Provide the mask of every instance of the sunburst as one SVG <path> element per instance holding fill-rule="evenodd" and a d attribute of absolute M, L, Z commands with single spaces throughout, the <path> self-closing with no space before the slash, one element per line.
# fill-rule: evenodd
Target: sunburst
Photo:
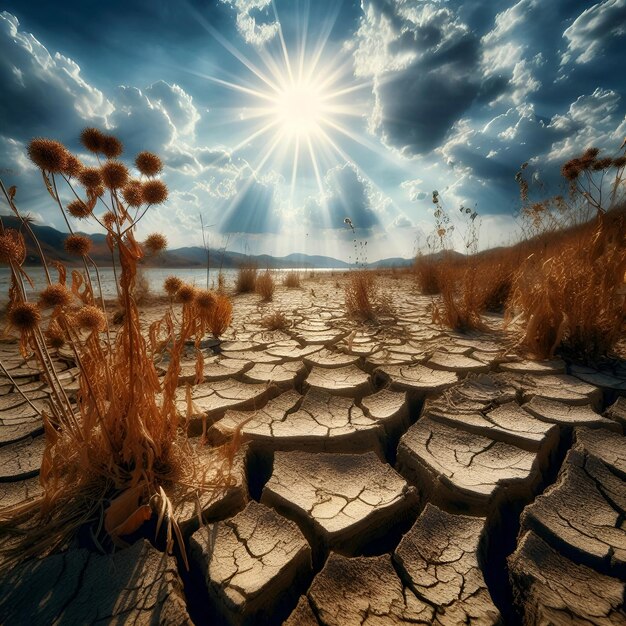
<path fill-rule="evenodd" d="M 254 62 L 206 22 L 205 27 L 248 71 L 236 81 L 201 73 L 202 78 L 241 94 L 239 122 L 250 125 L 251 131 L 230 150 L 234 153 L 244 148 L 252 147 L 255 155 L 250 164 L 256 175 L 262 174 L 264 170 L 290 168 L 291 196 L 292 201 L 296 190 L 299 169 L 305 160 L 311 165 L 320 195 L 324 192 L 322 169 L 347 162 L 356 165 L 351 157 L 337 142 L 339 135 L 372 149 L 367 140 L 351 128 L 349 118 L 362 118 L 362 112 L 354 104 L 354 95 L 361 90 L 371 89 L 371 81 L 355 81 L 351 56 L 343 50 L 331 50 L 327 42 L 338 14 L 330 15 L 318 31 L 318 39 L 309 46 L 308 18 L 298 25 L 299 36 L 291 47 L 287 45 L 276 9 L 272 3 L 279 34 L 274 40 L 254 50 L 260 62 Z"/>

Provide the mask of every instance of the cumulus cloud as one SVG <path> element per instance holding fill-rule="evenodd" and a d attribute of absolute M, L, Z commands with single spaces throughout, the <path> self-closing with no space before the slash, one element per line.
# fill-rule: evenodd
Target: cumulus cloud
<path fill-rule="evenodd" d="M 16 17 L 4 11 L 0 16 L 0 81 L 3 86 L 3 96 L 0 100 L 0 116 L 6 129 L 11 128 L 12 139 L 24 141 L 37 134 L 48 135 L 54 133 L 55 137 L 71 145 L 75 145 L 80 131 L 87 124 L 111 129 L 122 137 L 130 155 L 144 149 L 159 151 L 174 141 L 192 138 L 200 116 L 191 98 L 180 86 L 158 81 L 142 90 L 135 87 L 120 86 L 108 97 L 82 77 L 80 68 L 75 61 L 57 52 L 52 54 L 32 34 L 23 32 Z"/>
<path fill-rule="evenodd" d="M 123 138 L 127 153 L 133 154 L 142 150 L 148 150 L 160 152 L 164 146 L 172 142 L 176 134 L 176 130 L 165 110 L 158 103 L 154 103 L 139 89 L 135 87 L 119 86 L 115 92 L 115 110 L 109 117 L 109 121 L 116 134 Z"/>
<path fill-rule="evenodd" d="M 475 128 L 468 119 L 458 123 L 451 138 L 441 147 L 440 152 L 447 162 L 460 177 L 452 187 L 456 199 L 467 203 L 478 197 L 487 198 L 491 195 L 495 203 L 498 195 L 511 198 L 515 189 L 514 176 L 523 162 L 530 162 L 532 175 L 546 187 L 545 192 L 556 192 L 561 184 L 560 167 L 564 161 L 593 145 L 613 152 L 620 144 L 626 132 L 626 122 L 619 95 L 611 90 L 596 89 L 593 93 L 581 96 L 569 106 L 565 113 L 546 118 L 538 116 L 533 105 L 521 105 L 496 116 L 484 126 Z M 510 210 L 510 204 L 503 204 L 504 210 Z"/>
<path fill-rule="evenodd" d="M 588 63 L 599 54 L 610 39 L 626 35 L 626 0 L 605 0 L 594 5 L 581 13 L 570 27 L 566 29 L 563 35 L 567 40 L 568 46 L 562 60 L 563 64 L 572 61 L 579 63 Z"/>
<path fill-rule="evenodd" d="M 33 35 L 23 32 L 16 17 L 3 11 L 0 15 L 0 82 L 3 92 L 0 102 L 0 116 L 4 129 L 10 129 L 14 139 L 27 140 L 37 134 L 49 134 L 52 128 L 62 140 L 77 136 L 80 129 L 86 122 L 103 124 L 113 109 L 113 105 L 100 90 L 88 84 L 82 77 L 79 66 L 75 62 L 59 53 L 52 55 Z"/>
<path fill-rule="evenodd" d="M 194 106 L 192 97 L 188 94 L 179 86 L 175 84 L 171 85 L 161 80 L 154 83 L 144 90 L 144 93 L 152 103 L 161 107 L 166 113 L 169 119 L 176 129 L 177 135 L 182 136 L 193 135 L 197 123 L 200 119 L 200 115 L 196 107 Z"/>
<path fill-rule="evenodd" d="M 571 104 L 567 112 L 563 115 L 555 115 L 551 122 L 550 126 L 566 135 L 562 140 L 553 144 L 547 158 L 556 161 L 563 161 L 571 157 L 585 147 L 594 146 L 607 149 L 612 152 L 619 147 L 626 133 L 626 116 L 623 112 L 623 104 L 620 95 L 612 90 L 597 88 L 592 94 L 582 95 Z"/>
<path fill-rule="evenodd" d="M 421 178 L 415 178 L 417 179 L 408 180 L 401 182 L 401 188 L 406 190 L 411 201 L 416 201 L 423 200 L 428 197 L 428 193 L 423 189 L 424 182 Z"/>
<path fill-rule="evenodd" d="M 143 89 L 120 85 L 115 91 L 113 100 L 114 110 L 108 117 L 108 124 L 124 141 L 128 151 L 132 154 L 144 150 L 160 152 L 176 144 L 174 151 L 180 155 L 184 150 L 182 140 L 193 138 L 193 133 L 200 116 L 190 96 L 177 85 L 170 85 L 161 80 Z"/>
<path fill-rule="evenodd" d="M 26 156 L 26 148 L 25 144 L 12 138 L 0 134 L 0 174 L 18 175 L 29 171 L 34 172 L 36 168 Z"/>
<path fill-rule="evenodd" d="M 261 46 L 274 38 L 279 33 L 279 25 L 277 21 L 268 18 L 268 10 L 272 3 L 271 0 L 223 0 L 221 1 L 232 6 L 237 11 L 236 23 L 238 31 L 246 42 L 257 46 Z"/>
<path fill-rule="evenodd" d="M 413 223 L 406 215 L 402 214 L 397 216 L 394 220 L 392 224 L 393 228 L 402 229 L 412 228 L 415 227 Z"/>

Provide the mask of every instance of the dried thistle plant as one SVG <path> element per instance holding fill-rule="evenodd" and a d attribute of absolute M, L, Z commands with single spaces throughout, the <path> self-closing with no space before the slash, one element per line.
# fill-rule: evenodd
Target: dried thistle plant
<path fill-rule="evenodd" d="M 232 308 L 227 297 L 193 292 L 183 303 L 182 319 L 177 322 L 171 310 L 151 326 L 148 339 L 142 333 L 137 303 L 138 265 L 146 250 L 156 254 L 167 242 L 159 233 L 150 236 L 143 247 L 135 238 L 134 229 L 152 205 L 166 201 L 166 183 L 153 177 L 163 169 L 158 156 L 142 152 L 135 161 L 143 180 L 131 182 L 126 166 L 118 160 L 124 148 L 118 139 L 90 127 L 80 135 L 84 148 L 104 159 L 99 168 L 87 168 L 59 142 L 35 138 L 27 148 L 30 159 L 41 171 L 46 189 L 60 210 L 69 231 L 64 247 L 83 261 L 84 273 L 73 269 L 70 282 L 63 264 L 55 263 L 59 278 L 54 282 L 49 264 L 28 221 L 16 207 L 16 189 L 0 186 L 9 207 L 21 224 L 20 232 L 5 229 L 0 219 L 0 261 L 9 265 L 11 276 L 8 311 L 9 329 L 18 334 L 20 350 L 25 357 L 34 354 L 50 392 L 48 407 L 42 414 L 45 433 L 45 450 L 40 474 L 43 496 L 1 511 L 0 529 L 16 535 L 2 556 L 8 562 L 64 547 L 80 527 L 89 526 L 97 544 L 105 541 L 123 547 L 124 537 L 137 530 L 150 516 L 157 520 L 157 528 L 167 519 L 167 547 L 171 552 L 175 537 L 185 559 L 184 546 L 168 493 L 181 487 L 194 491 L 215 490 L 227 484 L 232 449 L 215 450 L 212 481 L 205 482 L 206 468 L 202 468 L 181 427 L 176 402 L 181 357 L 186 341 L 194 340 L 196 347 L 207 330 L 220 335 L 230 322 Z M 92 240 L 73 231 L 69 217 L 95 219 L 105 231 L 124 313 L 116 336 L 110 333 L 98 269 L 89 255 Z M 67 344 L 79 370 L 79 388 L 76 404 L 69 402 L 49 350 Z M 23 267 L 26 237 L 30 238 L 38 251 L 48 284 L 37 302 L 30 302 L 24 284 L 30 280 Z M 162 383 L 154 366 L 155 351 L 165 345 L 169 353 L 169 367 Z M 185 289 L 171 277 L 166 282 L 168 290 L 180 295 Z M 63 183 L 72 199 L 66 212 L 59 187 Z M 106 211 L 101 219 L 94 213 L 97 203 Z M 89 269 L 95 270 L 96 281 L 92 281 Z"/>

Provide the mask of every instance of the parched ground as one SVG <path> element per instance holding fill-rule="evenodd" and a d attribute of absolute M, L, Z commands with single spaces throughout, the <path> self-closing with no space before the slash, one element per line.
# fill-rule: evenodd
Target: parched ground
<path fill-rule="evenodd" d="M 240 433 L 242 442 L 228 487 L 195 503 L 181 502 L 177 508 L 191 563 L 190 572 L 145 540 L 109 556 L 77 548 L 0 573 L 0 622 L 8 624 L 160 623 L 165 624 L 288 624 L 292 626 L 379 626 L 399 624 L 625 624 L 626 542 L 626 363 L 617 361 L 601 371 L 560 361 L 532 362 L 517 353 L 515 331 L 504 329 L 502 316 L 488 316 L 486 331 L 462 335 L 432 324 L 432 299 L 419 295 L 410 276 L 388 272 L 377 280 L 393 309 L 373 323 L 346 318 L 343 291 L 347 276 L 323 274 L 304 280 L 299 290 L 278 286 L 273 303 L 261 304 L 257 295 L 234 296 L 234 323 L 221 343 L 207 338 L 202 347 L 205 357 L 204 380 L 192 388 L 191 442 L 210 464 L 210 448 Z M 18 395 L 8 378 L 0 376 L 0 508 L 39 494 L 38 472 L 43 452 L 43 429 L 37 410 L 46 406 L 46 390 L 34 365 L 21 359 L 13 342 L 0 344 L 0 358 L 29 399 Z M 190 349 L 181 371 L 179 409 L 187 412 L 186 385 L 194 382 L 195 356 Z M 70 398 L 78 391 L 75 364 L 59 354 L 58 367 Z M 266 331 L 261 320 L 277 310 L 284 312 L 291 326 L 283 331 Z M 162 314 L 163 304 L 145 308 L 145 325 Z M 199 526 L 198 506 L 207 524 Z M 205 427 L 207 446 L 198 437 Z"/>

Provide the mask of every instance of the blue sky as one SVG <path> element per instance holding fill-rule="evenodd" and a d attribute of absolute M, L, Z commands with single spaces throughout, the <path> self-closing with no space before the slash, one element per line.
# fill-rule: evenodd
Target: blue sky
<path fill-rule="evenodd" d="M 353 239 L 343 220 L 350 217 L 360 238 L 368 241 L 369 260 L 394 256 L 410 257 L 433 227 L 431 193 L 436 188 L 452 214 L 460 204 L 475 206 L 482 217 L 481 246 L 498 245 L 514 238 L 518 195 L 514 175 L 523 161 L 548 194 L 560 192 L 558 171 L 563 161 L 592 144 L 614 151 L 626 135 L 624 53 L 626 0 L 605 0 L 597 3 L 572 0 L 469 1 L 385 0 L 294 0 L 132 1 L 42 3 L 4 1 L 0 17 L 0 176 L 7 185 L 17 184 L 19 205 L 42 222 L 62 229 L 62 221 L 25 156 L 25 144 L 35 135 L 59 139 L 82 156 L 77 137 L 84 126 L 97 126 L 117 134 L 125 144 L 129 165 L 138 150 L 152 150 L 163 156 L 170 197 L 166 204 L 150 211 L 139 232 L 164 231 L 173 247 L 201 244 L 199 213 L 210 226 L 210 244 L 257 254 L 303 252 L 349 258 Z M 82 230 L 98 230 L 87 222 Z"/>

